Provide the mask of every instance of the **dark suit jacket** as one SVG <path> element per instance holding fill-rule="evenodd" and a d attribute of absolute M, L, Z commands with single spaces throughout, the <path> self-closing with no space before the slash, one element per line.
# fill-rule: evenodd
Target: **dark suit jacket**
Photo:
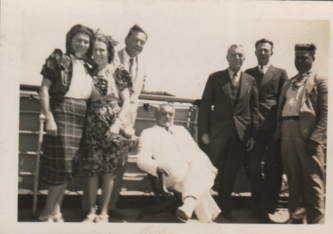
<path fill-rule="evenodd" d="M 238 100 L 234 101 L 231 95 L 230 85 L 231 81 L 227 68 L 226 70 L 215 72 L 210 75 L 206 85 L 200 105 L 199 116 L 199 131 L 201 134 L 208 133 L 211 137 L 234 124 L 237 130 L 238 135 L 243 142 L 247 142 L 250 137 L 255 135 L 258 128 L 259 120 L 259 113 L 258 92 L 255 80 L 253 77 L 242 72 L 240 80 L 240 88 Z M 214 106 L 214 110 L 212 110 L 212 105 Z"/>
<path fill-rule="evenodd" d="M 276 127 L 276 118 L 278 102 L 282 88 L 284 84 L 288 79 L 287 73 L 284 69 L 278 68 L 270 65 L 267 71 L 260 82 L 260 72 L 258 66 L 246 70 L 245 73 L 249 74 L 255 78 L 258 85 L 259 95 L 259 130 L 265 131 L 269 130 L 274 131 Z"/>
<path fill-rule="evenodd" d="M 299 123 L 301 132 L 305 140 L 306 141 L 311 140 L 316 142 L 320 144 L 327 144 L 327 126 L 328 104 L 328 80 L 323 78 L 318 77 L 315 73 L 311 73 L 306 82 L 301 102 L 300 114 L 300 118 Z M 282 121 L 282 117 L 281 119 L 282 112 L 286 99 L 286 93 L 291 85 L 291 81 L 294 77 L 285 84 L 282 90 L 280 98 L 277 116 L 278 129 L 280 132 Z"/>

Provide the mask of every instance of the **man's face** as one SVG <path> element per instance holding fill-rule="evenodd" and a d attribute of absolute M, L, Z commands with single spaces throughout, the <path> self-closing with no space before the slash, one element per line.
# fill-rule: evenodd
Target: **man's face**
<path fill-rule="evenodd" d="M 129 56 L 133 58 L 134 57 L 135 57 L 142 52 L 144 46 L 147 39 L 146 34 L 143 34 L 145 33 L 135 31 L 130 37 L 125 39 L 126 48 L 125 48 Z"/>
<path fill-rule="evenodd" d="M 245 54 L 243 49 L 241 48 L 233 47 L 229 49 L 227 57 L 227 60 L 229 64 L 229 67 L 232 71 L 237 72 L 239 71 L 242 65 L 244 60 L 245 60 Z"/>
<path fill-rule="evenodd" d="M 257 46 L 255 53 L 257 57 L 258 63 L 260 65 L 264 66 L 268 64 L 271 56 L 273 54 L 272 49 L 272 48 L 271 44 L 267 43 L 259 43 Z"/>
<path fill-rule="evenodd" d="M 298 71 L 300 74 L 304 73 L 308 71 L 312 68 L 312 64 L 314 61 L 314 57 L 312 56 L 311 55 L 309 51 L 305 50 L 299 50 L 295 52 L 295 66 Z"/>
<path fill-rule="evenodd" d="M 170 106 L 163 106 L 160 111 L 156 111 L 155 117 L 158 125 L 164 127 L 170 127 L 172 124 L 173 126 L 174 117 L 175 113 L 175 109 Z"/>

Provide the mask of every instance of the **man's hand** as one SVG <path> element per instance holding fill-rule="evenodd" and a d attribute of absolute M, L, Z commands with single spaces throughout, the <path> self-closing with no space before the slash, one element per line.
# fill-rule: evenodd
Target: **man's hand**
<path fill-rule="evenodd" d="M 255 144 L 255 141 L 253 137 L 251 137 L 248 141 L 246 145 L 247 150 L 248 152 L 251 151 Z"/>
<path fill-rule="evenodd" d="M 312 156 L 317 154 L 317 148 L 319 144 L 317 142 L 310 140 L 309 140 L 306 147 L 307 154 L 308 156 Z"/>
<path fill-rule="evenodd" d="M 157 167 L 157 172 L 163 173 L 165 176 L 169 176 L 171 175 L 171 171 L 169 166 L 165 164 L 159 164 L 161 165 Z"/>
<path fill-rule="evenodd" d="M 210 143 L 210 137 L 206 132 L 204 135 L 203 133 L 201 137 L 204 144 L 209 145 Z"/>
<path fill-rule="evenodd" d="M 54 120 L 53 118 L 48 121 L 46 121 L 46 131 L 48 135 L 53 136 L 57 136 L 57 125 Z"/>
<path fill-rule="evenodd" d="M 107 134 L 105 134 L 107 138 L 105 138 L 109 141 L 112 141 L 114 136 L 114 135 L 118 135 L 120 130 L 119 124 L 115 123 L 114 123 L 106 133 Z"/>

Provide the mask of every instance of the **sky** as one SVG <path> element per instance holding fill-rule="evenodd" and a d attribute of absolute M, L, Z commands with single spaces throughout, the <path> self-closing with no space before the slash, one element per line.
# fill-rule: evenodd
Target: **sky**
<path fill-rule="evenodd" d="M 225 5 L 214 3 L 208 4 L 198 3 L 194 4 L 178 3 L 151 4 L 140 5 L 115 2 L 107 3 L 102 1 L 97 4 L 88 3 L 77 6 L 75 10 L 68 5 L 45 5 L 44 9 L 27 8 L 22 17 L 21 40 L 21 84 L 27 84 L 40 85 L 42 77 L 39 75 L 42 65 L 49 54 L 56 48 L 65 49 L 65 35 L 72 26 L 79 23 L 111 35 L 121 43 L 115 48 L 118 50 L 124 48 L 124 40 L 131 26 L 138 23 L 148 34 L 149 38 L 143 51 L 139 56 L 146 61 L 147 69 L 146 91 L 164 91 L 183 98 L 201 98 L 205 84 L 210 73 L 228 68 L 228 64 L 226 58 L 227 50 L 233 43 L 239 43 L 243 45 L 246 53 L 246 59 L 243 65 L 243 70 L 258 65 L 254 52 L 255 48 L 254 44 L 258 39 L 265 38 L 274 41 L 274 53 L 271 59 L 273 65 L 286 69 L 289 76 L 295 75 L 297 71 L 294 66 L 294 44 L 299 43 L 315 43 L 318 48 L 314 68 L 319 74 L 328 77 L 329 47 L 329 20 L 289 19 L 284 16 L 278 16 L 272 7 L 265 7 L 261 10 L 249 8 L 249 12 L 253 11 L 253 14 L 242 14 L 240 7 L 232 5 Z M 141 7 L 145 11 L 140 11 Z"/>

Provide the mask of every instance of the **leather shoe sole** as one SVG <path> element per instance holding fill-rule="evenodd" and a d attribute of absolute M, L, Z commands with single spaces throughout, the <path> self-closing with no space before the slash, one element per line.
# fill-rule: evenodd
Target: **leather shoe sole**
<path fill-rule="evenodd" d="M 176 215 L 179 220 L 183 222 L 187 222 L 189 218 L 187 216 L 183 210 L 179 209 L 176 210 Z"/>

